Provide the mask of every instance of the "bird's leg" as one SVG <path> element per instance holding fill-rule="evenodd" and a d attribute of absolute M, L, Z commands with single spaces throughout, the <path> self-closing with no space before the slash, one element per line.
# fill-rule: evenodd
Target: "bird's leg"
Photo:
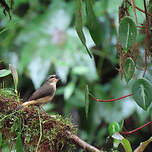
<path fill-rule="evenodd" d="M 42 114 L 46 114 L 48 113 L 44 110 L 43 105 L 45 104 L 41 104 L 40 106 L 39 104 L 40 111 L 41 109 Z"/>

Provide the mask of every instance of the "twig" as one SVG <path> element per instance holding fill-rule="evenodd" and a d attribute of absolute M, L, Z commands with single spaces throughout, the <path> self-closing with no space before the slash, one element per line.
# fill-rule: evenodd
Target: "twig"
<path fill-rule="evenodd" d="M 135 7 L 135 8 L 143 13 L 145 13 L 145 11 L 141 9 L 136 6 Z M 151 14 L 147 12 L 147 15 L 152 17 L 152 14 Z M 128 0 L 127 2 L 131 5 L 131 4 Z"/>
<path fill-rule="evenodd" d="M 136 25 L 137 23 L 138 25 L 137 18 L 135 7 L 135 1 L 133 0 L 131 0 L 131 3 L 135 17 L 136 21 Z"/>
<path fill-rule="evenodd" d="M 67 134 L 72 141 L 81 147 L 85 150 L 91 152 L 103 152 L 103 151 L 98 149 L 91 145 L 81 139 L 76 135 L 72 134 L 71 133 L 70 131 L 66 131 Z"/>
<path fill-rule="evenodd" d="M 145 127 L 151 124 L 152 122 L 152 121 L 151 121 L 147 123 L 142 126 L 139 127 L 133 130 L 125 132 L 120 132 L 120 134 L 128 135 L 138 131 L 139 130 L 140 130 Z"/>
<path fill-rule="evenodd" d="M 6 118 L 11 116 L 20 111 L 15 111 L 7 115 L 5 115 L 1 120 L 0 118 L 0 122 L 1 122 L 6 119 Z"/>
<path fill-rule="evenodd" d="M 39 108 L 38 110 L 39 121 L 40 131 L 40 136 L 37 144 L 36 151 L 37 152 L 38 152 L 38 149 L 41 141 L 42 135 L 42 121 L 40 115 Z"/>
<path fill-rule="evenodd" d="M 132 94 L 129 94 L 118 98 L 106 100 L 98 99 L 94 97 L 90 92 L 89 94 L 93 99 L 94 100 L 100 102 L 111 102 L 123 99 L 127 97 L 132 96 Z"/>
<path fill-rule="evenodd" d="M 146 5 L 146 1 L 144 0 L 145 16 L 146 16 L 146 33 L 145 46 L 145 64 L 143 76 L 144 78 L 147 68 L 147 55 L 148 41 L 148 36 L 149 38 L 148 29 L 149 25 L 148 21 L 149 23 L 148 18 Z"/>

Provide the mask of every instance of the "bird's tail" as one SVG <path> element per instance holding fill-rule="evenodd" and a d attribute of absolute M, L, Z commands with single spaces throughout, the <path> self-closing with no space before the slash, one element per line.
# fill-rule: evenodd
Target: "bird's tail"
<path fill-rule="evenodd" d="M 17 111 L 22 109 L 23 108 L 28 106 L 31 105 L 37 104 L 37 101 L 35 100 L 30 100 L 32 101 L 27 101 L 25 102 L 21 105 L 16 108 Z"/>

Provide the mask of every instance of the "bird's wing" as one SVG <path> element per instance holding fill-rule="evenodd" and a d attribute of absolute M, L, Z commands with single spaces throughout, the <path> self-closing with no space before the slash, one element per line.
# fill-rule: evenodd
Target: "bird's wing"
<path fill-rule="evenodd" d="M 42 85 L 42 87 L 41 87 L 32 94 L 28 100 L 28 101 L 33 100 L 34 100 L 44 97 L 53 95 L 54 91 L 54 87 L 49 84 L 50 83 L 44 83 L 46 84 Z"/>

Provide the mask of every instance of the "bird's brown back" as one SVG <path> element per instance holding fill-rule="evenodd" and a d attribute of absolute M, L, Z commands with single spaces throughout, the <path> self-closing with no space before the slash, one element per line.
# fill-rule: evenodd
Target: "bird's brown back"
<path fill-rule="evenodd" d="M 49 96 L 53 95 L 54 91 L 55 88 L 50 85 L 49 82 L 44 83 L 38 90 L 37 90 L 29 97 L 28 101 L 33 100 L 34 100 L 48 96 Z"/>

